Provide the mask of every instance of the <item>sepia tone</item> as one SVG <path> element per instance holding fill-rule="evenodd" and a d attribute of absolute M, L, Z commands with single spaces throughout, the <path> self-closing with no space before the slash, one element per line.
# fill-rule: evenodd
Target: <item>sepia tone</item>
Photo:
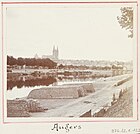
<path fill-rule="evenodd" d="M 90 118 L 99 117 L 133 117 L 133 61 L 129 59 L 123 61 L 114 59 L 115 60 L 108 60 L 101 58 L 101 60 L 95 59 L 75 59 L 71 58 L 69 59 L 61 58 L 61 52 L 63 53 L 59 47 L 59 45 L 52 45 L 52 50 L 51 54 L 46 53 L 40 56 L 36 52 L 33 57 L 20 56 L 16 56 L 7 54 L 7 89 L 6 93 L 7 97 L 7 117 L 72 117 L 92 117 Z M 133 38 L 133 11 L 131 7 L 125 7 L 121 9 L 122 13 L 122 17 L 115 16 L 118 20 L 118 22 L 122 28 L 129 30 L 130 34 L 128 37 Z M 130 19 L 125 22 L 122 21 L 125 20 L 125 14 L 123 14 L 127 12 Z M 97 43 L 92 49 L 96 49 Z M 100 49 L 106 49 L 105 45 Z M 45 49 L 39 47 L 37 49 Z M 71 55 L 75 55 L 72 52 Z M 132 13 L 129 12 L 131 9 Z M 81 49 L 79 46 L 79 51 Z M 48 49 L 46 45 L 46 49 Z M 110 57 L 112 56 L 110 53 Z"/>
<path fill-rule="evenodd" d="M 57 57 L 53 48 L 53 55 L 47 57 L 47 55 L 40 59 L 36 54 L 34 58 L 19 58 L 17 59 L 8 55 L 7 60 L 8 66 L 7 71 L 7 91 L 10 93 L 11 90 L 24 90 L 28 89 L 27 97 L 25 97 L 7 100 L 7 116 L 10 117 L 74 117 L 114 117 L 115 112 L 116 113 L 115 117 L 133 117 L 132 110 L 133 112 L 132 103 L 132 92 L 133 88 L 132 81 L 132 63 L 130 62 L 127 63 L 123 62 L 109 62 L 106 64 L 110 64 L 110 66 L 100 66 L 107 63 L 104 61 L 98 61 L 98 65 L 90 66 L 84 65 L 83 61 L 79 61 L 71 60 L 70 65 L 63 64 L 61 62 L 69 63 L 69 61 L 61 61 Z M 95 64 L 94 61 L 87 61 L 86 62 L 91 64 Z M 130 111 L 125 114 L 126 110 Z M 38 89 L 33 87 L 38 86 Z M 61 64 L 58 65 L 60 61 Z M 57 51 L 58 54 L 58 48 Z"/>

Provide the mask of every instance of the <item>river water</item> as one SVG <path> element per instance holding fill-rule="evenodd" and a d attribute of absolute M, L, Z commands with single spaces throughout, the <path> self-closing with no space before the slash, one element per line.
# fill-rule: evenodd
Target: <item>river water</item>
<path fill-rule="evenodd" d="M 8 81 L 7 84 L 7 88 L 6 97 L 9 101 L 10 100 L 18 98 L 22 98 L 27 97 L 30 92 L 34 89 L 44 88 L 56 85 L 60 85 L 72 83 L 90 83 L 96 80 L 97 79 L 89 79 L 91 78 L 85 79 L 75 79 L 69 80 L 71 79 L 67 80 L 69 79 L 61 80 L 56 80 L 56 78 L 49 78 L 47 79 L 36 79 L 32 80 L 20 81 L 22 80 L 16 81 Z"/>

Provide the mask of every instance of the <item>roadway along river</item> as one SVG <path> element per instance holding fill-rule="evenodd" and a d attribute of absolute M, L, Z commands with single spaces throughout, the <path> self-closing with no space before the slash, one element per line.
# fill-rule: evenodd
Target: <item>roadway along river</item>
<path fill-rule="evenodd" d="M 117 96 L 118 95 L 121 89 L 132 87 L 133 81 L 132 79 L 126 82 L 119 86 L 113 86 L 119 81 L 129 77 L 133 75 L 124 75 L 120 76 L 110 77 L 103 80 L 97 80 L 94 84 L 96 88 L 96 84 L 103 83 L 105 83 L 106 86 L 105 86 L 100 89 L 99 89 L 95 92 L 87 96 L 79 98 L 79 99 L 74 100 L 71 102 L 62 106 L 54 108 L 55 109 L 50 109 L 45 112 L 37 113 L 31 113 L 31 116 L 36 117 L 79 117 L 90 110 L 92 111 L 92 115 L 93 114 L 98 110 L 102 108 L 102 107 L 109 106 L 112 100 L 112 99 L 114 92 Z"/>

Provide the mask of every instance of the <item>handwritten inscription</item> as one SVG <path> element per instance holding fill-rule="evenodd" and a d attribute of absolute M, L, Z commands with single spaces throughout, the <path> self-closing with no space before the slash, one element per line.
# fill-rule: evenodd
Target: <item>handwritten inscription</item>
<path fill-rule="evenodd" d="M 64 130 L 64 131 L 68 132 L 72 130 L 78 130 L 82 129 L 81 125 L 72 125 L 68 123 L 63 125 L 61 125 L 57 123 L 55 124 L 54 124 L 51 130 L 56 131 L 60 131 Z"/>

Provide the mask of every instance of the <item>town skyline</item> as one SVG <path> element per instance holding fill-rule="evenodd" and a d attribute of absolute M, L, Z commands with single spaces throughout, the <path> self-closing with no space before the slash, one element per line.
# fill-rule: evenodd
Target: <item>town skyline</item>
<path fill-rule="evenodd" d="M 15 57 L 29 57 L 33 58 L 36 53 L 41 57 L 43 55 L 48 55 L 52 54 L 52 50 L 54 45 L 58 46 L 60 52 L 59 59 L 87 60 L 108 60 L 112 61 L 116 60 L 121 61 L 129 61 L 133 59 L 133 49 L 134 39 L 128 38 L 128 31 L 121 29 L 121 28 L 117 20 L 117 16 L 121 15 L 120 6 L 114 8 L 110 7 L 105 7 L 100 11 L 100 7 L 92 8 L 86 7 L 77 9 L 73 7 L 66 8 L 59 6 L 61 7 L 37 8 L 7 8 L 7 34 L 6 38 L 7 44 L 7 55 L 11 55 Z"/>

